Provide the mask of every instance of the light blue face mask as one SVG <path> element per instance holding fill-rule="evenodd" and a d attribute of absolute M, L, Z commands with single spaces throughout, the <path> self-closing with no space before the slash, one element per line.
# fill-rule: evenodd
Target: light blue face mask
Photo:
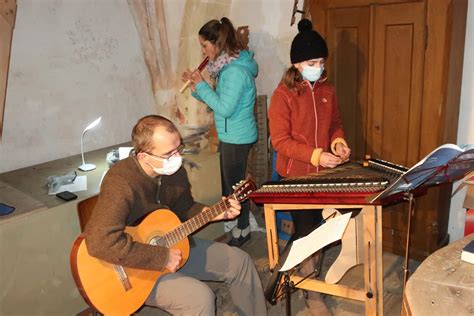
<path fill-rule="evenodd" d="M 313 66 L 304 66 L 303 69 L 302 74 L 303 78 L 311 82 L 313 82 L 317 81 L 320 77 L 324 70 L 324 68 L 323 66 L 319 67 Z"/>

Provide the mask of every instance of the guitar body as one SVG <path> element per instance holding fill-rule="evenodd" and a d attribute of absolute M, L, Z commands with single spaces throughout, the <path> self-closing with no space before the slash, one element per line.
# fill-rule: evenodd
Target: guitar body
<path fill-rule="evenodd" d="M 71 250 L 70 259 L 72 273 L 77 286 L 81 294 L 89 305 L 106 315 L 130 315 L 141 307 L 149 295 L 158 279 L 163 275 L 169 273 L 169 270 L 155 271 L 125 268 L 105 262 L 89 255 L 83 236 L 78 236 Z M 173 212 L 165 209 L 160 209 L 149 214 L 138 226 L 126 228 L 126 232 L 131 235 L 133 240 L 142 243 L 151 244 L 154 237 L 161 236 L 179 226 L 181 222 Z M 182 251 L 181 267 L 186 263 L 190 251 L 188 238 L 184 238 L 171 247 Z M 126 280 L 122 280 L 117 269 L 125 275 Z"/>
<path fill-rule="evenodd" d="M 89 305 L 105 315 L 130 315 L 141 307 L 151 292 L 156 282 L 161 276 L 170 272 L 169 270 L 155 271 L 126 268 L 105 262 L 89 255 L 83 236 L 79 236 L 74 243 L 70 255 L 70 263 L 73 277 L 82 296 Z M 165 209 L 160 209 L 148 214 L 138 226 L 127 226 L 125 232 L 129 234 L 135 242 L 146 244 L 157 245 L 181 250 L 182 258 L 179 269 L 188 261 L 190 249 L 187 237 L 211 221 L 231 207 L 230 198 L 240 202 L 248 199 L 248 194 L 256 189 L 255 183 L 250 180 L 243 180 L 234 186 L 234 192 L 227 198 L 220 201 L 215 205 L 204 209 L 199 213 L 182 224 L 179 219 L 172 211 Z"/>

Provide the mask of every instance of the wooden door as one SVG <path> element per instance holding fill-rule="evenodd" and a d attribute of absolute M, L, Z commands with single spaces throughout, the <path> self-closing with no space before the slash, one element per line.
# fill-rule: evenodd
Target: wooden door
<path fill-rule="evenodd" d="M 372 66 L 371 78 L 373 99 L 369 106 L 368 142 L 368 152 L 377 157 L 402 165 L 411 166 L 418 161 L 419 153 L 423 83 L 423 72 L 425 41 L 425 24 L 424 3 L 414 3 L 396 4 L 375 6 L 374 13 Z"/>
<path fill-rule="evenodd" d="M 365 154 L 410 167 L 419 160 L 420 120 L 422 105 L 425 34 L 425 10 L 423 2 L 408 3 L 365 5 L 345 8 L 337 7 L 327 9 L 326 24 L 326 38 L 330 52 L 330 57 L 328 62 L 329 76 L 336 88 L 347 140 L 354 154 L 352 158 L 361 160 Z M 384 248 L 402 254 L 407 228 L 407 203 L 401 203 L 384 209 L 383 218 Z M 414 242 L 411 247 L 416 257 L 421 257 L 419 249 L 427 249 L 427 239 L 422 238 Z M 425 231 L 423 218 L 416 221 L 419 231 Z"/>
<path fill-rule="evenodd" d="M 332 1 L 312 2 L 311 13 L 317 29 L 327 40 L 329 51 L 328 69 L 331 82 L 335 85 L 347 140 L 353 151 L 353 159 L 362 159 L 366 154 L 392 162 L 407 166 L 411 166 L 418 161 L 420 144 L 425 42 L 425 3 L 418 1 L 408 1 L 396 3 L 392 1 L 380 1 L 376 4 L 372 1 L 348 0 L 336 2 Z M 383 248 L 403 255 L 407 225 L 407 203 L 401 203 L 383 209 Z M 412 241 L 411 253 L 418 258 L 426 255 L 432 235 Z M 425 234 L 427 222 L 425 218 L 417 218 L 414 225 L 420 231 L 420 235 Z M 421 210 L 416 217 L 428 215 Z"/>
<path fill-rule="evenodd" d="M 325 34 L 330 54 L 328 62 L 329 78 L 336 88 L 347 141 L 352 149 L 354 159 L 362 159 L 366 153 L 399 164 L 410 166 L 418 161 L 418 151 L 420 139 L 420 121 L 422 105 L 424 52 L 425 44 L 425 14 L 423 2 L 357 6 L 346 8 L 335 7 L 327 9 Z"/>
<path fill-rule="evenodd" d="M 381 5 L 372 7 L 373 15 L 371 69 L 370 78 L 372 99 L 369 105 L 368 135 L 367 142 L 368 151 L 371 155 L 388 161 L 407 166 L 413 166 L 419 159 L 423 82 L 424 57 L 425 49 L 425 13 L 424 2 L 413 3 Z M 383 215 L 383 240 L 385 248 L 402 255 L 406 240 L 407 225 L 408 219 L 408 203 L 400 203 L 389 208 L 385 208 Z M 426 222 L 419 216 L 427 214 L 417 214 L 414 224 L 418 230 L 417 237 L 425 236 L 425 238 L 412 238 L 411 254 L 420 258 L 420 250 L 429 248 L 426 241 L 431 239 L 425 228 Z"/>
<path fill-rule="evenodd" d="M 457 123 L 467 6 L 467 0 L 306 0 L 305 5 L 316 29 L 327 40 L 330 51 L 328 63 L 329 78 L 336 86 L 347 139 L 353 150 L 353 158 L 359 159 L 364 153 L 409 167 L 440 145 L 449 142 L 456 143 Z M 427 195 L 417 199 L 410 253 L 419 260 L 450 241 L 447 232 L 451 186 L 440 186 L 429 190 Z M 383 248 L 398 254 L 404 254 L 407 225 L 407 203 L 401 203 L 393 207 L 383 209 Z"/>

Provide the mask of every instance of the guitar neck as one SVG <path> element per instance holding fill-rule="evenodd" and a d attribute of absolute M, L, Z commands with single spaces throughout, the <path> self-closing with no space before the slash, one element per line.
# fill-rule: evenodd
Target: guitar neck
<path fill-rule="evenodd" d="M 227 198 L 212 206 L 198 214 L 192 218 L 184 222 L 178 226 L 174 229 L 170 231 L 163 236 L 166 240 L 167 246 L 169 247 L 175 244 L 188 236 L 207 224 L 213 220 L 217 216 L 224 212 L 230 208 L 230 203 Z"/>

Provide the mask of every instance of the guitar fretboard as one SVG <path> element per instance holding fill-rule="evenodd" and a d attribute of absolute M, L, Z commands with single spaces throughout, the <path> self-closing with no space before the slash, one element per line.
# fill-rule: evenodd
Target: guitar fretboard
<path fill-rule="evenodd" d="M 161 237 L 165 239 L 167 247 L 170 247 L 188 236 L 211 221 L 217 216 L 224 212 L 230 208 L 230 203 L 227 198 L 203 211 L 192 218 L 184 222 Z"/>

